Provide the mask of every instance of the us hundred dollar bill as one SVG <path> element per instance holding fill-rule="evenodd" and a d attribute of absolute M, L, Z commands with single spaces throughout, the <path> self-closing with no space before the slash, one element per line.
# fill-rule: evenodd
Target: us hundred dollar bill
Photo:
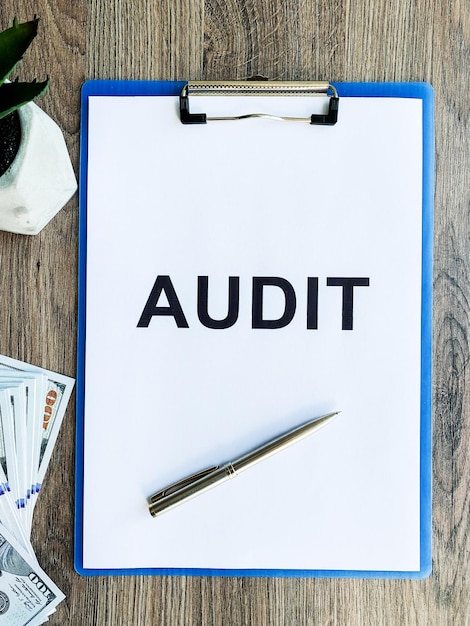
<path fill-rule="evenodd" d="M 42 419 L 38 465 L 36 469 L 37 475 L 37 488 L 39 489 L 47 469 L 48 465 L 74 385 L 74 379 L 51 371 L 36 367 L 0 354 L 0 368 L 6 368 L 18 372 L 37 372 L 46 375 L 48 380 L 42 405 Z"/>
<path fill-rule="evenodd" d="M 27 554 L 5 527 L 0 523 L 0 625 L 11 626 L 36 626 L 45 622 L 57 605 L 64 599 L 64 595 L 40 567 L 32 556 Z"/>

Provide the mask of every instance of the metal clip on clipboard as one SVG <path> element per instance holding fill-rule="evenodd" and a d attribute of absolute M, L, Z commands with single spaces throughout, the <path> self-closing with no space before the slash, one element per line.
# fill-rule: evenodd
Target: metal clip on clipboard
<path fill-rule="evenodd" d="M 263 80 L 232 81 L 231 82 L 219 81 L 208 82 L 204 81 L 190 81 L 184 86 L 180 96 L 180 119 L 183 124 L 204 124 L 208 121 L 235 120 L 250 118 L 265 118 L 286 121 L 299 121 L 306 122 L 312 125 L 333 125 L 337 122 L 339 103 L 339 98 L 335 87 L 326 81 L 279 82 Z M 262 113 L 253 113 L 237 116 L 215 117 L 209 117 L 204 113 L 191 113 L 189 106 L 189 96 L 213 96 L 326 96 L 330 96 L 328 114 L 313 114 L 309 117 L 294 117 L 278 116 Z"/>

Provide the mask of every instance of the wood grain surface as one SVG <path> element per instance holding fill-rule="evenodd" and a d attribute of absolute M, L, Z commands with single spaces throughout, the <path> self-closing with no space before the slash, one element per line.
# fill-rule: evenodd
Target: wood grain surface
<path fill-rule="evenodd" d="M 51 77 L 51 88 L 39 103 L 62 127 L 77 173 L 79 156 L 79 100 L 81 83 L 90 78 L 162 79 L 241 78 L 258 73 L 274 79 L 326 79 L 340 81 L 428 81 L 434 86 L 436 99 L 436 200 L 435 204 L 433 450 L 433 574 L 425 581 L 175 577 L 79 577 L 73 569 L 74 467 L 74 412 L 72 404 L 65 419 L 35 513 L 33 541 L 40 563 L 67 596 L 48 623 L 75 626 L 222 625 L 461 626 L 470 625 L 469 553 L 470 479 L 470 396 L 469 365 L 470 277 L 470 162 L 469 133 L 470 3 L 466 0 L 192 0 L 4 0 L 0 1 L 0 28 L 7 28 L 16 14 L 23 21 L 36 14 L 41 17 L 40 32 L 17 72 L 25 79 Z M 0 352 L 74 377 L 76 370 L 78 198 L 74 198 L 37 237 L 0 233 Z"/>

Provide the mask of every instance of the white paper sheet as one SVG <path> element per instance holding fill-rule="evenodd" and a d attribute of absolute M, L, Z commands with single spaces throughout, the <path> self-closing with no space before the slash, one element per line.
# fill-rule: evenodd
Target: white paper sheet
<path fill-rule="evenodd" d="M 422 101 L 393 98 L 342 98 L 338 124 L 333 128 L 260 120 L 181 126 L 176 113 L 177 97 L 90 97 L 89 102 L 86 367 L 83 527 L 83 564 L 85 568 L 155 568 L 290 569 L 412 571 L 420 568 L 420 356 L 422 161 Z M 336 409 L 342 412 L 327 428 L 215 489 L 153 520 L 148 511 L 147 497 L 168 484 L 209 465 L 227 461 L 295 425 Z M 276 329 L 252 328 L 252 278 L 268 276 L 286 278 L 296 291 L 296 315 L 287 326 Z M 147 327 L 136 327 L 157 276 L 170 276 L 189 327 L 178 329 L 173 316 L 153 316 Z M 197 316 L 197 276 L 208 276 L 209 314 L 216 319 L 227 315 L 229 276 L 240 277 L 239 320 L 228 329 L 203 327 Z M 342 330 L 342 287 L 327 286 L 328 277 L 368 277 L 371 284 L 353 288 L 353 330 Z M 307 329 L 307 277 L 318 277 L 318 329 Z M 279 288 L 266 286 L 264 317 L 281 317 L 285 301 Z M 221 115 L 225 104 L 223 99 L 216 99 Z M 157 306 L 169 306 L 163 294 Z"/>

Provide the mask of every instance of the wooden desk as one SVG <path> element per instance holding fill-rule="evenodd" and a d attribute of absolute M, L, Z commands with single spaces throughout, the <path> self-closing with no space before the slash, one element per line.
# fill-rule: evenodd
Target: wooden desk
<path fill-rule="evenodd" d="M 39 103 L 62 127 L 77 171 L 79 154 L 79 99 L 81 83 L 88 78 L 141 79 L 223 79 L 262 74 L 274 79 L 328 79 L 338 81 L 430 81 L 436 90 L 436 168 L 434 312 L 434 365 L 433 574 L 425 581 L 324 580 L 163 577 L 81 578 L 73 570 L 74 459 L 74 413 L 72 404 L 65 419 L 35 515 L 33 543 L 41 564 L 68 597 L 48 623 L 52 625 L 94 626 L 205 625 L 329 625 L 354 626 L 436 625 L 463 626 L 470 623 L 469 557 L 470 405 L 469 343 L 470 339 L 470 228 L 469 223 L 470 121 L 469 88 L 470 5 L 466 2 L 398 0 L 391 2 L 321 0 L 130 0 L 3 0 L 0 4 L 0 29 L 8 27 L 16 13 L 21 21 L 40 15 L 40 33 L 17 72 L 23 79 L 51 77 L 51 88 Z M 74 198 L 37 237 L 0 233 L 0 352 L 74 377 L 76 350 L 78 198 Z"/>

